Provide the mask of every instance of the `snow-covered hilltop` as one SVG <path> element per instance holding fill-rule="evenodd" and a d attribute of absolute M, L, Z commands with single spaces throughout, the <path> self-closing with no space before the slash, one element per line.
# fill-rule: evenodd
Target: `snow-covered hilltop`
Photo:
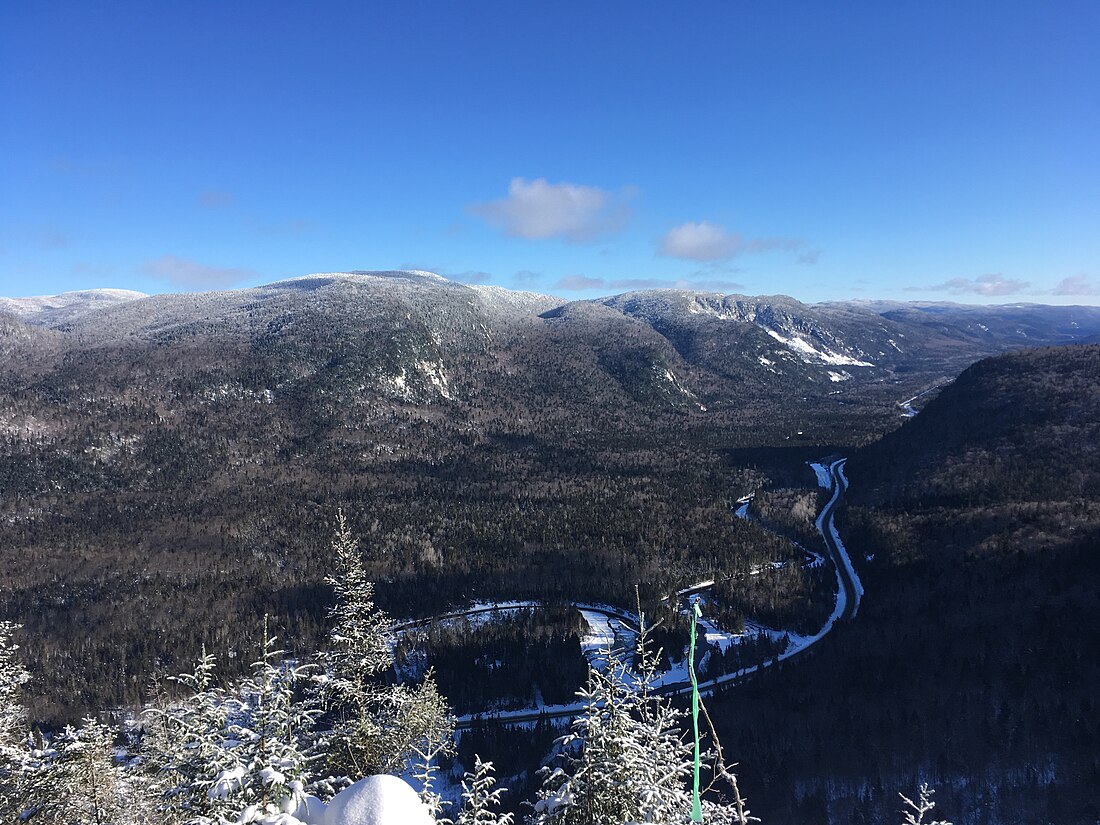
<path fill-rule="evenodd" d="M 115 289 L 95 289 L 62 293 L 58 295 L 17 298 L 0 297 L 0 313 L 9 313 L 29 323 L 41 326 L 56 326 L 67 322 L 75 318 L 123 303 L 147 297 L 144 293 L 129 290 Z"/>

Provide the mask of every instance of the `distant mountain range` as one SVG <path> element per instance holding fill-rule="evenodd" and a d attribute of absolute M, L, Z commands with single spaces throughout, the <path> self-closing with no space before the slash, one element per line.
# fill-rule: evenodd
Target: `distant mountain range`
<path fill-rule="evenodd" d="M 550 296 L 456 283 L 424 271 L 318 274 L 243 290 L 149 296 L 122 290 L 92 290 L 45 298 L 0 299 L 0 346 L 14 372 L 34 364 L 47 372 L 59 357 L 94 370 L 105 366 L 95 353 L 118 348 L 115 359 L 154 366 L 166 352 L 187 353 L 211 344 L 214 350 L 195 363 L 172 357 L 179 370 L 205 369 L 218 392 L 291 391 L 306 384 L 342 395 L 384 398 L 400 403 L 475 402 L 487 392 L 499 402 L 524 403 L 516 391 L 534 390 L 534 397 L 550 402 L 591 401 L 593 377 L 608 393 L 639 404 L 700 409 L 758 397 L 847 395 L 856 387 L 876 385 L 892 398 L 954 375 L 980 357 L 1022 347 L 1100 340 L 1100 307 L 998 306 L 857 301 L 806 305 L 786 296 L 752 297 L 677 290 L 638 291 L 601 299 L 566 302 Z M 250 386 L 260 365 L 269 371 L 264 387 Z M 215 363 L 226 373 L 214 376 Z"/>

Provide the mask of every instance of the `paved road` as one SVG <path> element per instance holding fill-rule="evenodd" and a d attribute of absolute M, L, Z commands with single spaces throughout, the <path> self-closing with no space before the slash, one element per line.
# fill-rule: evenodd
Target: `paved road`
<path fill-rule="evenodd" d="M 835 526 L 835 507 L 848 486 L 848 482 L 843 470 L 847 459 L 839 459 L 830 465 L 829 470 L 833 487 L 833 496 L 819 514 L 816 521 L 816 525 L 838 574 L 839 592 L 843 595 L 844 605 L 840 618 L 851 621 L 856 616 L 863 591 L 859 578 L 843 545 L 837 541 Z"/>

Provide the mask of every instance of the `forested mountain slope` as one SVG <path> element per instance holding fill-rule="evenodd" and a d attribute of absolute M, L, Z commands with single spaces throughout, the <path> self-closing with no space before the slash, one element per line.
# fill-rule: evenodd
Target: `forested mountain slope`
<path fill-rule="evenodd" d="M 895 807 L 890 789 L 922 775 L 938 786 L 941 806 L 956 823 L 1095 823 L 1098 813 L 1095 789 L 1100 781 L 1100 714 L 1094 689 L 1100 678 L 1100 551 L 1100 345 L 1032 349 L 982 361 L 966 371 L 910 422 L 850 458 L 851 501 L 840 527 L 849 547 L 865 555 L 859 568 L 867 591 L 857 622 L 822 645 L 817 657 L 739 692 L 720 705 L 733 749 L 776 809 L 769 822 L 840 821 L 883 821 Z"/>
<path fill-rule="evenodd" d="M 875 498 L 895 504 L 918 502 L 971 503 L 1100 497 L 1100 345 L 1025 350 L 977 363 L 964 372 L 916 417 L 851 460 L 851 470 L 875 487 Z"/>

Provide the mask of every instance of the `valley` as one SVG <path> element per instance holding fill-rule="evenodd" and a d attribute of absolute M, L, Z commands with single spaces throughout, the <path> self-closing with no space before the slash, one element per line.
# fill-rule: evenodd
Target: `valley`
<path fill-rule="evenodd" d="M 316 275 L 247 290 L 160 296 L 112 292 L 5 301 L 0 308 L 0 565 L 0 617 L 22 623 L 21 651 L 35 679 L 24 692 L 32 718 L 49 729 L 103 707 L 121 713 L 146 701 L 153 677 L 186 671 L 205 644 L 227 678 L 248 668 L 265 613 L 291 654 L 308 657 L 326 644 L 332 520 L 345 512 L 381 605 L 409 630 L 419 617 L 448 615 L 458 635 L 420 628 L 462 710 L 465 748 L 516 766 L 509 781 L 521 796 L 535 786 L 530 772 L 547 747 L 545 725 L 577 712 L 568 694 L 583 679 L 585 634 L 571 606 L 636 628 L 636 598 L 669 655 L 663 693 L 683 695 L 687 619 L 671 593 L 705 599 L 714 668 L 702 681 L 728 751 L 754 754 L 742 775 L 773 823 L 819 820 L 821 805 L 841 816 L 878 816 L 890 805 L 887 789 L 914 785 L 904 766 L 934 778 L 955 809 L 972 809 L 971 778 L 1017 801 L 1040 752 L 1062 765 L 1047 784 L 1077 806 L 1091 764 L 1060 726 L 1040 732 L 1055 710 L 1018 689 L 1018 676 L 989 660 L 1031 638 L 1010 617 L 1032 611 L 1078 623 L 1091 599 L 1067 570 L 1091 574 L 1095 511 L 1093 342 L 1100 334 L 1096 308 L 849 303 L 806 305 L 789 298 L 653 290 L 582 302 L 462 285 L 422 271 Z M 1085 634 L 1038 640 L 1066 676 L 1088 670 Z M 556 700 L 540 702 L 530 680 L 554 658 L 562 664 Z M 966 730 L 966 770 L 934 733 L 959 724 Z M 1019 738 L 1011 762 L 982 749 L 1005 728 Z M 1092 711 L 1081 692 L 1050 689 L 1081 720 Z M 962 609 L 980 594 L 999 624 L 977 623 Z M 476 621 L 469 604 L 502 609 L 514 626 Z M 744 659 L 729 638 L 766 630 Z M 1034 595 L 1041 572 L 1072 596 Z M 477 644 L 495 652 L 463 681 Z M 901 690 L 938 672 L 943 678 L 916 696 Z M 998 674 L 987 688 L 973 687 L 977 672 Z M 998 586 L 1017 594 L 1015 605 L 1002 604 Z M 535 604 L 560 618 L 544 622 Z"/>

